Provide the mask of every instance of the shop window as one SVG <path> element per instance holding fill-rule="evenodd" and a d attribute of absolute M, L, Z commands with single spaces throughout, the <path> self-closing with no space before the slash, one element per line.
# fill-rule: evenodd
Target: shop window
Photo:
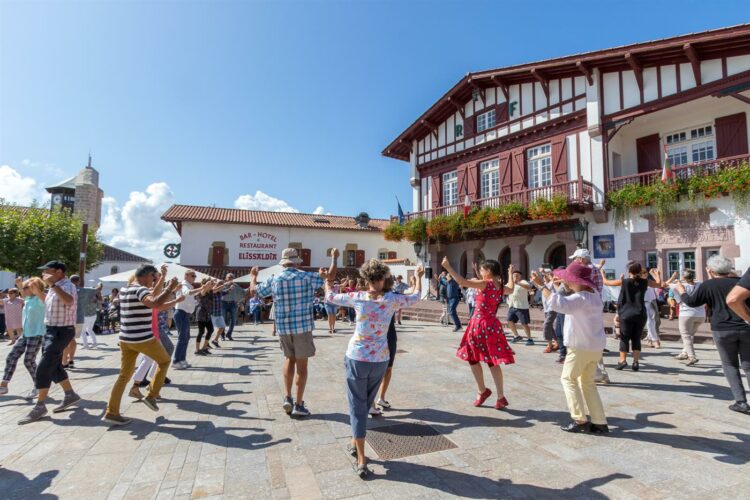
<path fill-rule="evenodd" d="M 480 163 L 481 183 L 481 198 L 484 199 L 499 196 L 499 162 L 498 158 L 493 160 L 487 161 Z"/>
<path fill-rule="evenodd" d="M 476 120 L 476 131 L 481 132 L 490 128 L 494 127 L 496 124 L 496 110 L 494 109 L 487 112 L 478 115 Z"/>

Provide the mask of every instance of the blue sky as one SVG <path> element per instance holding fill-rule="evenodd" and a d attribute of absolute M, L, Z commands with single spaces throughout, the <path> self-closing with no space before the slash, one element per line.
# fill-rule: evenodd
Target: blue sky
<path fill-rule="evenodd" d="M 466 72 L 485 69 L 747 22 L 749 17 L 747 2 L 573 2 L 302 1 L 280 2 L 232 2 L 1 2 L 0 7 L 0 166 L 0 174 L 32 190 L 72 175 L 84 165 L 90 149 L 116 221 L 120 224 L 129 200 L 131 212 L 150 202 L 152 215 L 169 201 L 230 207 L 245 194 L 245 206 L 291 207 L 308 213 L 321 206 L 325 212 L 353 215 L 363 210 L 381 218 L 395 212 L 395 195 L 409 208 L 408 164 L 380 156 L 380 151 Z M 256 196 L 258 190 L 275 200 Z"/>

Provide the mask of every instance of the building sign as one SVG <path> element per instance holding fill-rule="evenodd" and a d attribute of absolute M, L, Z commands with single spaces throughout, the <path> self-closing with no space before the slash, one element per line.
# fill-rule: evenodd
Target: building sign
<path fill-rule="evenodd" d="M 251 266 L 268 266 L 276 264 L 280 259 L 281 249 L 278 235 L 270 231 L 259 230 L 242 233 L 239 237 L 238 250 L 237 258 L 240 265 Z"/>
<path fill-rule="evenodd" d="M 614 235 L 600 235 L 596 236 L 593 236 L 594 258 L 597 259 L 606 259 L 615 257 L 615 246 Z"/>

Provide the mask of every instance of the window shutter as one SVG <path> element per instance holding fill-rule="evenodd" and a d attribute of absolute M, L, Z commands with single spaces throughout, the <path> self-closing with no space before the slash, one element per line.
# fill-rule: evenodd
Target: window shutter
<path fill-rule="evenodd" d="M 388 259 L 397 259 L 397 252 L 389 251 L 388 254 Z"/>
<path fill-rule="evenodd" d="M 305 267 L 310 267 L 311 263 L 311 251 L 312 250 L 303 248 L 304 249 L 300 249 L 300 257 L 302 260 L 301 266 Z"/>
<path fill-rule="evenodd" d="M 512 155 L 510 151 L 501 153 L 499 160 L 500 189 L 502 195 L 512 192 L 511 172 L 512 174 Z"/>
<path fill-rule="evenodd" d="M 661 165 L 662 155 L 660 149 L 660 141 L 658 133 L 636 139 L 638 173 L 644 173 L 661 169 Z"/>
<path fill-rule="evenodd" d="M 475 132 L 476 113 L 471 116 L 466 116 L 463 121 L 464 123 L 463 131 L 464 133 L 464 138 L 468 138 L 474 136 Z"/>
<path fill-rule="evenodd" d="M 441 206 L 442 192 L 442 183 L 441 181 L 442 177 L 440 174 L 432 175 L 432 208 L 436 208 Z"/>
<path fill-rule="evenodd" d="M 508 103 L 504 102 L 496 106 L 496 124 L 501 124 L 509 120 L 508 107 Z"/>
<path fill-rule="evenodd" d="M 365 262 L 365 251 L 363 250 L 356 250 L 355 263 L 356 266 L 358 267 L 362 266 Z"/>
<path fill-rule="evenodd" d="M 466 167 L 467 177 L 466 175 L 467 191 L 468 195 L 472 201 L 478 199 L 479 187 L 479 166 L 478 162 L 473 164 L 467 164 Z"/>
<path fill-rule="evenodd" d="M 457 170 L 457 183 L 458 203 L 463 205 L 464 198 L 468 192 L 466 182 L 467 184 L 467 165 L 460 165 Z"/>
<path fill-rule="evenodd" d="M 512 191 L 514 192 L 523 190 L 526 184 L 526 169 L 525 158 L 526 152 L 522 149 L 513 152 L 513 164 L 511 180 L 512 182 Z"/>
<path fill-rule="evenodd" d="M 715 121 L 716 145 L 716 155 L 717 159 L 748 154 L 748 144 L 747 131 L 746 112 L 735 114 L 718 118 Z"/>
<path fill-rule="evenodd" d="M 555 184 L 563 183 L 568 180 L 567 151 L 566 146 L 567 142 L 565 136 L 564 136 L 553 139 L 551 146 L 553 182 Z"/>

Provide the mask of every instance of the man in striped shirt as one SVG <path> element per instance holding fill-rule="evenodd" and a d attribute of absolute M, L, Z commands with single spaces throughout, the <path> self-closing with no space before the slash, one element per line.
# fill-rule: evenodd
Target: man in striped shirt
<path fill-rule="evenodd" d="M 125 389 L 135 370 L 135 364 L 138 354 L 143 354 L 154 360 L 158 366 L 149 389 L 147 397 L 143 399 L 144 404 L 153 411 L 158 411 L 156 400 L 163 385 L 170 362 L 170 357 L 163 346 L 154 336 L 152 329 L 152 314 L 150 309 L 155 308 L 167 301 L 179 286 L 179 282 L 174 277 L 157 297 L 152 296 L 151 288 L 159 290 L 165 277 L 165 273 L 160 274 L 153 265 L 146 264 L 139 267 L 135 273 L 136 281 L 120 290 L 120 325 L 119 344 L 121 352 L 121 368 L 119 376 L 113 387 L 104 418 L 104 421 L 113 425 L 125 425 L 131 421 L 120 415 L 120 404 Z"/>

